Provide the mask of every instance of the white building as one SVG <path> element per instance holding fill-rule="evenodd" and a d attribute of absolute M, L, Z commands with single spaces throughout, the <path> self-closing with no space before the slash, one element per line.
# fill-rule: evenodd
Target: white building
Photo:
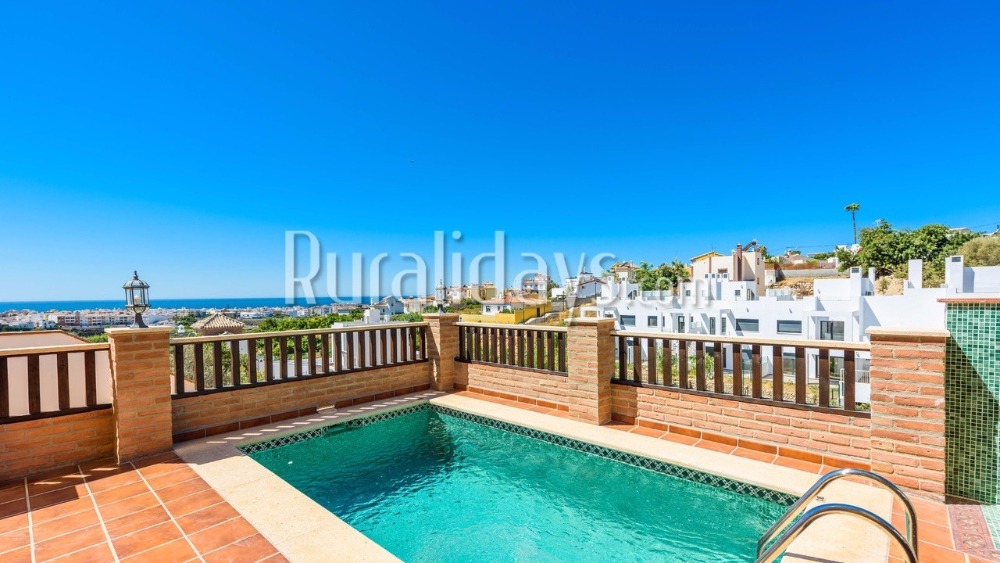
<path fill-rule="evenodd" d="M 909 264 L 909 277 L 900 296 L 874 296 L 874 272 L 863 278 L 861 268 L 851 268 L 848 278 L 815 280 L 813 296 L 796 299 L 787 291 L 770 290 L 763 296 L 755 295 L 755 281 L 733 281 L 717 273 L 682 284 L 680 294 L 675 296 L 667 292 L 640 292 L 637 284 L 624 282 L 613 284 L 610 277 L 595 307 L 584 307 L 584 313 L 617 320 L 617 328 L 636 331 L 751 337 L 755 339 L 810 340 L 828 340 L 850 342 L 865 342 L 867 328 L 883 326 L 916 329 L 943 329 L 945 325 L 945 306 L 937 299 L 958 294 L 1000 295 L 1000 267 L 965 268 L 962 256 L 947 257 L 944 287 L 925 289 L 922 285 L 922 261 L 913 259 Z M 868 354 L 858 353 L 859 384 L 867 381 Z M 814 350 L 807 353 L 807 372 L 810 378 L 816 376 L 818 353 Z M 723 356 L 725 369 L 731 369 L 731 345 L 726 344 Z M 769 358 L 764 358 L 764 374 L 773 373 Z"/>
<path fill-rule="evenodd" d="M 523 279 L 521 285 L 521 291 L 526 294 L 531 293 L 535 293 L 542 297 L 546 296 L 548 293 L 548 286 L 550 282 L 550 276 L 540 273 L 535 273 L 533 276 Z"/>

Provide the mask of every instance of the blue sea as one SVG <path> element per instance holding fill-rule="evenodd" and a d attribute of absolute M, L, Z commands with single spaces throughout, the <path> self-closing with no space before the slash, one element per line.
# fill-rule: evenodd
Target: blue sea
<path fill-rule="evenodd" d="M 335 303 L 331 298 L 317 298 L 315 303 L 307 303 L 304 298 L 296 298 L 294 303 L 289 304 L 284 297 L 272 297 L 268 298 L 216 298 L 150 299 L 151 308 L 187 309 L 202 309 L 279 307 L 326 305 Z M 25 310 L 41 312 L 52 311 L 76 311 L 102 309 L 124 309 L 124 299 L 114 300 L 41 301 L 5 302 L 0 300 L 0 312 L 14 310 L 18 311 Z M 336 303 L 368 303 L 372 302 L 370 297 L 339 297 Z M 377 302 L 382 296 L 374 298 Z"/>

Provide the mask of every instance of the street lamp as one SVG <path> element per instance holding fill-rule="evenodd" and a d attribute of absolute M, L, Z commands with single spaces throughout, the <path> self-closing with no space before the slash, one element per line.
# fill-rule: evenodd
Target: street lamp
<path fill-rule="evenodd" d="M 142 315 L 149 307 L 148 293 L 149 285 L 139 279 L 136 270 L 132 279 L 127 281 L 123 286 L 126 297 L 126 310 L 135 314 L 135 318 L 133 323 L 129 328 L 147 328 L 147 325 L 143 322 Z"/>

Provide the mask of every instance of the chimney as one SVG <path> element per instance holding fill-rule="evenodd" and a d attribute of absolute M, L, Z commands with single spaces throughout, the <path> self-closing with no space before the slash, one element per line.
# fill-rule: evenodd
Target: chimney
<path fill-rule="evenodd" d="M 923 261 L 920 259 L 912 259 L 908 261 L 908 278 L 909 286 L 916 289 L 922 288 L 923 278 Z"/>
<path fill-rule="evenodd" d="M 742 244 L 738 243 L 736 247 L 736 259 L 737 263 L 735 269 L 735 274 L 736 276 L 735 281 L 743 281 L 743 249 Z"/>

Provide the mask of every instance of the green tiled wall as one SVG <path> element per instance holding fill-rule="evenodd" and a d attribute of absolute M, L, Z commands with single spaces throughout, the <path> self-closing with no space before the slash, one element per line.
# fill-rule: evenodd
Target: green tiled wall
<path fill-rule="evenodd" d="M 946 490 L 948 494 L 993 504 L 1000 500 L 1000 410 L 997 403 L 1000 396 L 1000 304 L 947 304 L 947 328 L 951 333 L 946 350 L 945 394 L 946 400 Z"/>

